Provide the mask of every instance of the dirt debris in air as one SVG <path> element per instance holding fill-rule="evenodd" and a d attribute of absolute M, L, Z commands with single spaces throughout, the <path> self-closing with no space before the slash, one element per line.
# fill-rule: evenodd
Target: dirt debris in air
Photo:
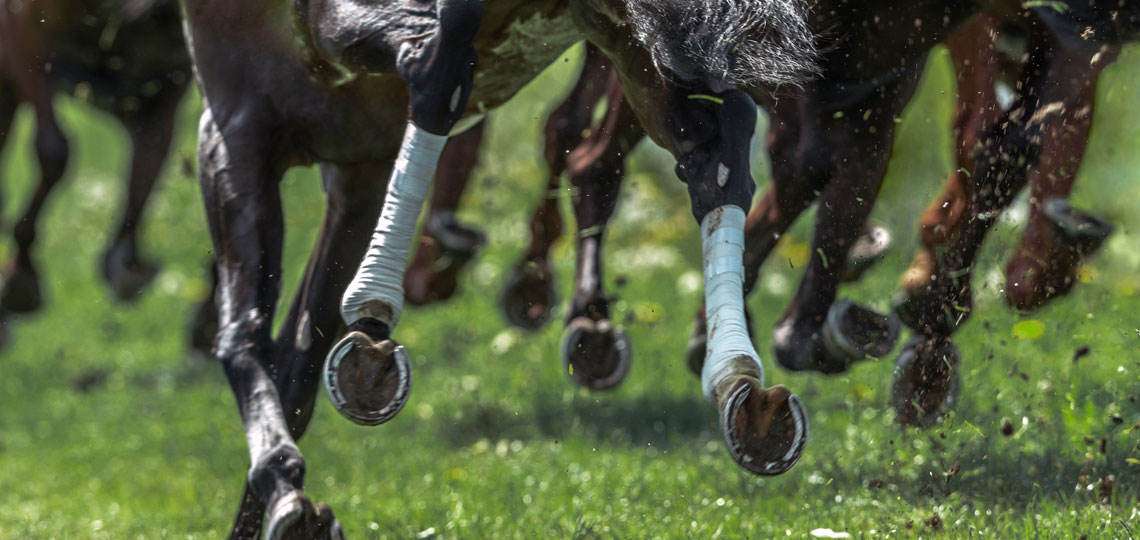
<path fill-rule="evenodd" d="M 75 391 L 82 394 L 88 393 L 106 384 L 108 373 L 106 370 L 99 368 L 89 368 L 73 378 L 72 382 L 72 386 Z"/>
<path fill-rule="evenodd" d="M 1079 361 L 1082 358 L 1088 355 L 1092 351 L 1088 345 L 1083 345 L 1076 350 L 1073 355 L 1072 360 L 1075 363 Z"/>
<path fill-rule="evenodd" d="M 1014 432 L 1014 429 L 1012 421 L 1008 419 L 1005 419 L 1002 424 L 1000 430 L 1001 434 L 1007 437 L 1012 436 Z"/>

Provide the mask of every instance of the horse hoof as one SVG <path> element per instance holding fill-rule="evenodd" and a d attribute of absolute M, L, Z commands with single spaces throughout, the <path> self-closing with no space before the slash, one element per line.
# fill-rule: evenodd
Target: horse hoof
<path fill-rule="evenodd" d="M 3 286 L 3 290 L 0 294 L 0 310 L 8 313 L 21 314 L 27 314 L 39 310 L 42 305 L 42 295 L 37 272 L 30 268 L 23 268 L 17 267 L 9 276 Z"/>
<path fill-rule="evenodd" d="M 409 396 L 412 383 L 412 371 L 409 357 L 405 349 L 389 339 L 377 342 L 362 331 L 351 331 L 330 351 L 325 364 L 323 378 L 325 388 L 335 408 L 348 419 L 360 425 L 373 426 L 381 424 L 393 418 L 405 405 Z"/>
<path fill-rule="evenodd" d="M 898 339 L 901 325 L 897 317 L 891 314 L 885 315 L 859 305 L 847 298 L 836 301 L 830 308 L 822 329 L 822 336 L 827 349 L 835 355 L 845 357 L 852 361 L 880 357 L 890 352 L 894 347 Z"/>
<path fill-rule="evenodd" d="M 486 242 L 486 236 L 482 231 L 472 226 L 460 222 L 452 212 L 441 212 L 433 215 L 426 225 L 428 234 L 437 241 L 441 252 L 445 255 L 465 262 L 473 257 Z"/>
<path fill-rule="evenodd" d="M 501 303 L 505 318 L 513 326 L 527 330 L 535 330 L 545 325 L 550 319 L 557 300 L 551 271 L 545 263 L 532 265 L 528 264 L 515 266 L 504 288 Z"/>
<path fill-rule="evenodd" d="M 806 412 L 799 398 L 782 385 L 766 389 L 762 387 L 760 381 L 748 375 L 736 375 L 723 382 L 721 386 L 729 389 L 719 401 L 721 426 L 730 455 L 741 466 L 754 474 L 763 475 L 776 475 L 787 471 L 798 461 L 806 445 L 809 430 Z"/>
<path fill-rule="evenodd" d="M 1102 246 L 1104 242 L 1114 229 L 1112 224 L 1073 207 L 1064 198 L 1047 198 L 1042 205 L 1043 212 L 1058 235 L 1062 239 L 1077 253 L 1082 256 L 1093 253 Z"/>
<path fill-rule="evenodd" d="M 872 226 L 854 242 L 850 249 L 847 261 L 842 277 L 843 282 L 853 282 L 859 280 L 863 274 L 883 258 L 892 245 L 892 239 L 890 233 L 884 228 L 877 226 Z"/>
<path fill-rule="evenodd" d="M 265 532 L 265 540 L 344 540 L 345 536 L 340 523 L 336 520 L 330 507 L 325 504 L 314 505 L 308 497 L 300 490 L 293 490 L 280 498 L 267 513 Z"/>
<path fill-rule="evenodd" d="M 144 289 L 154 280 L 158 273 L 159 269 L 157 265 L 139 260 L 135 255 L 133 246 L 123 243 L 116 245 L 107 252 L 103 261 L 103 276 L 116 300 L 127 302 L 136 300 Z"/>
<path fill-rule="evenodd" d="M 892 391 L 897 421 L 904 424 L 922 427 L 928 427 L 937 424 L 956 403 L 961 379 L 957 370 L 958 354 L 956 347 L 946 338 L 928 338 L 917 336 L 909 341 L 897 360 Z"/>
<path fill-rule="evenodd" d="M 563 367 L 572 379 L 584 387 L 594 390 L 604 390 L 613 388 L 620 384 L 628 374 L 631 364 L 631 347 L 627 334 L 620 328 L 613 326 L 609 320 L 596 321 L 587 317 L 577 317 L 567 325 L 562 344 L 562 353 Z"/>

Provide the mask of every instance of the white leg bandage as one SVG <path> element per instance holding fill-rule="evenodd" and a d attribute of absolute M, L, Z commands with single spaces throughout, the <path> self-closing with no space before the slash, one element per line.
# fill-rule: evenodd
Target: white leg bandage
<path fill-rule="evenodd" d="M 374 232 L 369 248 L 353 280 L 346 289 L 342 302 L 341 313 L 346 325 L 366 317 L 376 318 L 392 328 L 398 322 L 402 309 L 403 291 L 402 284 L 415 226 L 447 137 L 429 133 L 409 122 L 388 186 L 382 213 Z"/>
<path fill-rule="evenodd" d="M 754 376 L 763 384 L 763 371 L 747 331 L 743 300 L 743 265 L 745 212 L 737 206 L 726 205 L 715 209 L 704 217 L 701 223 L 707 323 L 708 332 L 706 357 L 701 376 L 703 392 L 710 401 L 716 400 L 713 393 L 719 383 L 728 375 L 745 373 Z"/>

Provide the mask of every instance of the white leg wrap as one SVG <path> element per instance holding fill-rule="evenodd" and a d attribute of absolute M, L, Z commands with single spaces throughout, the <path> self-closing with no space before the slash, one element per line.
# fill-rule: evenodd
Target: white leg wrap
<path fill-rule="evenodd" d="M 382 213 L 374 232 L 369 248 L 353 280 L 346 289 L 342 302 L 341 313 L 346 325 L 366 317 L 376 318 L 391 327 L 395 326 L 401 314 L 404 294 L 402 284 L 415 226 L 447 137 L 429 133 L 409 122 L 388 186 Z"/>
<path fill-rule="evenodd" d="M 734 374 L 746 373 L 755 377 L 763 384 L 763 372 L 754 347 L 748 335 L 743 300 L 743 265 L 745 212 L 737 206 L 727 205 L 715 209 L 704 217 L 701 224 L 707 324 L 708 329 L 706 358 L 701 375 L 703 392 L 707 399 L 715 402 L 714 389 L 725 377 Z"/>

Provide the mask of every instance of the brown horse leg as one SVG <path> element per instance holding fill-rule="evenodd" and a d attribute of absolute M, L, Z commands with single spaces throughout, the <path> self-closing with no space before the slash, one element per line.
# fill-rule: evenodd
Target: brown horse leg
<path fill-rule="evenodd" d="M 1068 89 L 1056 83 L 1057 69 L 1072 60 L 1072 53 L 1052 36 L 1031 25 L 1027 58 L 1017 83 L 1018 94 L 1012 107 L 983 138 L 971 180 L 971 196 L 964 214 L 972 219 L 963 219 L 956 237 L 938 259 L 937 270 L 929 284 L 919 293 L 896 305 L 896 312 L 905 323 L 919 334 L 907 344 L 897 363 L 893 395 L 898 421 L 923 426 L 939 421 L 955 401 L 955 393 L 959 385 L 957 372 L 958 354 L 950 339 L 951 334 L 968 318 L 973 308 L 971 280 L 978 252 L 989 230 L 1027 182 L 1029 169 L 1037 162 L 1042 138 L 1047 127 L 1056 122 L 1056 103 L 1064 103 Z"/>
<path fill-rule="evenodd" d="M 254 115 L 227 123 L 224 137 L 209 108 L 203 114 L 199 139 L 200 180 L 208 222 L 218 260 L 219 284 L 219 328 L 216 351 L 233 391 L 244 426 L 252 460 L 247 479 L 251 491 L 269 508 L 268 526 L 306 527 L 314 538 L 320 529 L 329 531 L 336 524 L 327 508 L 316 509 L 303 495 L 304 461 L 294 440 L 281 399 L 280 370 L 275 366 L 276 348 L 270 333 L 280 285 L 283 224 L 279 185 L 282 170 L 272 164 L 263 133 L 248 126 Z"/>
<path fill-rule="evenodd" d="M 590 133 L 568 156 L 567 175 L 576 191 L 573 206 L 578 228 L 577 263 L 574 291 L 566 318 L 567 324 L 562 345 L 563 366 L 569 375 L 585 387 L 593 389 L 609 389 L 619 384 L 628 373 L 632 356 L 629 341 L 624 331 L 610 322 L 609 301 L 604 289 L 602 245 L 605 229 L 614 212 L 625 170 L 625 157 L 645 134 L 632 113 L 624 103 L 620 84 L 616 72 L 610 71 L 605 85 L 608 108 L 600 124 L 591 128 Z"/>
<path fill-rule="evenodd" d="M 5 282 L 0 293 L 0 311 L 11 313 L 25 313 L 34 311 L 40 307 L 42 300 L 40 284 L 32 259 L 31 251 L 36 235 L 38 216 L 52 189 L 62 178 L 70 155 L 68 142 L 58 124 L 51 101 L 52 95 L 45 74 L 35 58 L 34 50 L 25 55 L 10 58 L 15 65 L 12 71 L 16 78 L 14 82 L 17 94 L 32 105 L 36 119 L 35 148 L 40 167 L 40 178 L 31 200 L 23 215 L 13 228 L 13 235 L 16 245 L 16 254 L 5 272 Z"/>
<path fill-rule="evenodd" d="M 486 240 L 481 231 L 459 222 L 455 215 L 472 172 L 476 164 L 483 137 L 485 122 L 480 122 L 461 134 L 450 138 L 441 155 L 418 247 L 404 278 L 405 300 L 414 305 L 423 305 L 448 299 L 456 293 L 459 275 Z"/>
<path fill-rule="evenodd" d="M 118 231 L 104 256 L 102 270 L 103 276 L 117 299 L 127 301 L 136 299 L 144 287 L 152 281 L 158 272 L 158 266 L 141 258 L 138 252 L 138 228 L 145 208 L 169 151 L 172 138 L 176 112 L 183 93 L 182 88 L 169 90 L 156 98 L 142 112 L 121 116 L 131 138 L 132 150 L 130 174 L 122 220 Z"/>
<path fill-rule="evenodd" d="M 1092 111 L 1097 79 L 1101 70 L 1117 56 L 1120 48 L 1110 47 L 1098 53 L 1100 57 L 1096 63 L 1089 61 L 1067 63 L 1057 68 L 1061 73 L 1056 83 L 1072 87 L 1067 93 L 1070 97 L 1059 114 L 1060 118 L 1045 130 L 1040 160 L 1030 176 L 1030 212 L 1026 228 L 1017 252 L 1007 263 L 1005 297 L 1010 306 L 1020 311 L 1029 311 L 1039 308 L 1055 297 L 1065 293 L 1074 285 L 1076 270 L 1082 257 L 1096 250 L 1111 230 L 1108 226 L 1077 212 L 1082 226 L 1073 231 L 1074 239 L 1063 233 L 1044 207 L 1048 204 L 1064 207 L 1084 155 L 1093 116 Z"/>
<path fill-rule="evenodd" d="M 563 224 L 558 203 L 562 196 L 560 179 L 567 166 L 567 156 L 580 145 L 591 126 L 595 108 L 607 94 L 612 64 L 606 56 L 594 46 L 587 45 L 583 69 L 576 85 L 568 96 L 550 115 L 545 127 L 545 158 L 548 165 L 548 178 L 544 195 L 530 221 L 531 241 L 526 252 L 513 267 L 505 285 L 501 304 L 508 322 L 520 328 L 537 330 L 547 322 L 557 301 L 549 257 L 550 248 L 561 235 Z"/>
<path fill-rule="evenodd" d="M 920 249 L 902 279 L 904 294 L 914 294 L 926 286 L 935 272 L 937 253 L 947 245 L 958 229 L 970 196 L 971 183 L 968 171 L 973 171 L 979 139 L 993 128 L 1003 113 L 997 101 L 995 86 L 1000 77 L 1001 69 L 995 48 L 995 40 L 998 24 L 993 15 L 984 13 L 958 30 L 945 42 L 957 71 L 957 105 L 954 125 L 956 168 L 948 174 L 941 192 L 921 214 L 919 231 Z"/>

